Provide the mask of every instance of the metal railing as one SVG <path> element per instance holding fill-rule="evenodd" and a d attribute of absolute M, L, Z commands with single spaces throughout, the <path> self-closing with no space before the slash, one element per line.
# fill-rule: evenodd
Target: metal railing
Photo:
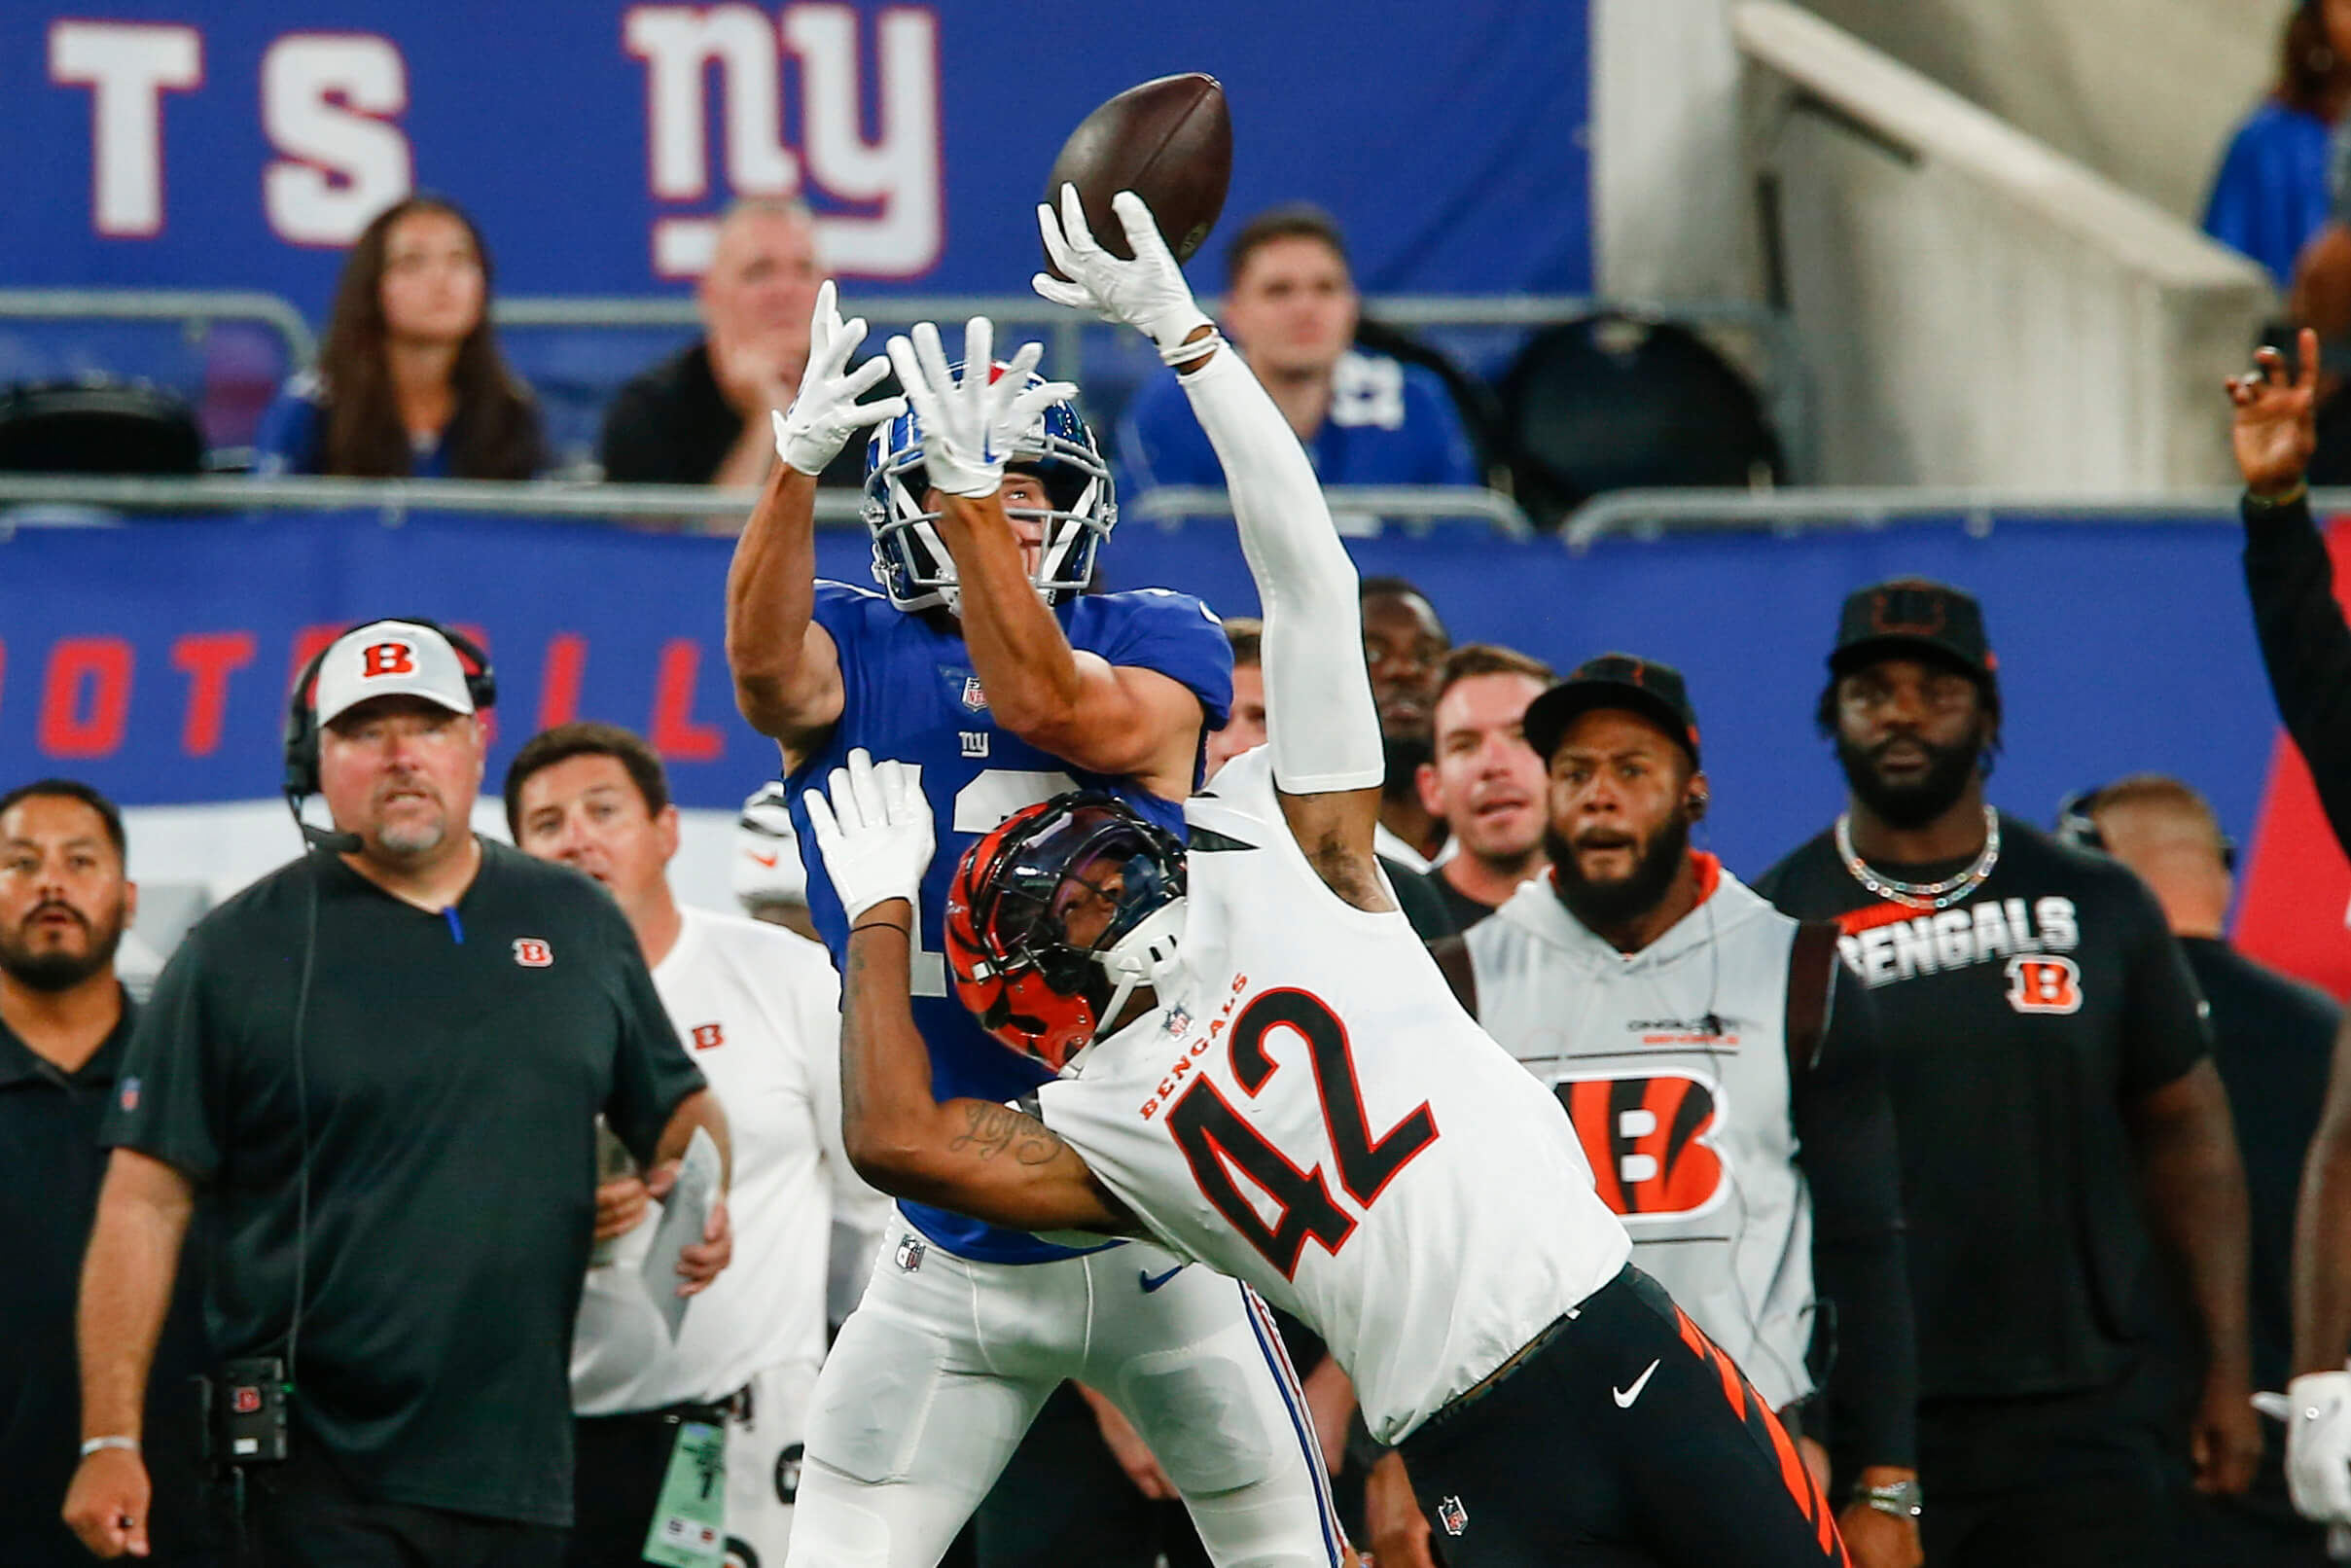
<path fill-rule="evenodd" d="M 0 508 L 54 508 L 65 514 L 54 520 L 107 520 L 87 515 L 110 513 L 374 512 L 387 523 L 416 513 L 493 515 L 596 521 L 739 519 L 748 517 L 760 490 L 680 485 L 433 480 L 366 480 L 320 477 L 242 478 L 102 477 L 0 473 Z M 1446 487 L 1332 486 L 1325 490 L 1334 512 L 1401 522 L 1410 532 L 1442 519 L 1476 518 L 1515 539 L 1534 533 L 1511 498 L 1480 489 Z M 1231 504 L 1223 490 L 1187 487 L 1149 492 L 1121 507 L 1123 517 L 1171 527 L 1187 517 L 1229 517 Z M 824 487 L 815 493 L 816 521 L 823 527 L 858 526 L 862 495 L 856 490 Z"/>
<path fill-rule="evenodd" d="M 270 329 L 282 339 L 291 371 L 308 370 L 316 361 L 317 339 L 301 311 L 281 297 L 262 291 L 147 289 L 39 289 L 0 288 L 0 319 L 46 320 L 178 321 L 198 329 L 217 321 L 253 321 Z"/>
<path fill-rule="evenodd" d="M 1425 534 L 1438 521 L 1478 520 L 1513 539 L 1534 539 L 1536 531 L 1513 497 L 1488 489 L 1453 486 L 1324 486 L 1323 493 L 1343 533 L 1359 531 L 1351 519 L 1369 519 L 1373 525 L 1370 532 L 1381 532 L 1383 523 L 1397 522 L 1407 534 Z M 1121 504 L 1121 519 L 1173 526 L 1192 517 L 1230 517 L 1234 512 L 1228 492 L 1215 487 L 1170 486 L 1150 490 Z"/>
<path fill-rule="evenodd" d="M 1618 491 L 1593 498 L 1570 515 L 1560 532 L 1567 549 L 1580 554 L 1609 537 L 1656 538 L 1678 532 L 1772 532 L 1792 534 L 1812 529 L 1870 529 L 1905 523 L 1959 521 L 1970 534 L 1987 535 L 1998 521 L 2092 523 L 2119 520 L 2236 525 L 2241 490 L 2217 488 L 2101 498 L 1981 488 L 1817 487 L 1760 492 L 1732 489 L 1650 489 Z M 2321 516 L 2351 511 L 2351 488 L 2313 490 L 2312 506 Z"/>

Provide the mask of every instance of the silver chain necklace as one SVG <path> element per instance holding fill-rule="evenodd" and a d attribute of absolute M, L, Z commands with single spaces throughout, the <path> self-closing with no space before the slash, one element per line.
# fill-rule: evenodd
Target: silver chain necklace
<path fill-rule="evenodd" d="M 1953 875 L 1932 883 L 1910 883 L 1877 873 L 1858 853 L 1851 837 L 1849 813 L 1840 813 L 1834 825 L 1834 845 L 1847 871 L 1865 889 L 1883 900 L 1920 910 L 1940 911 L 1965 900 L 1984 882 L 1996 867 L 2001 849 L 2001 833 L 1996 809 L 1987 804 L 1984 808 L 1985 843 L 1972 865 Z"/>

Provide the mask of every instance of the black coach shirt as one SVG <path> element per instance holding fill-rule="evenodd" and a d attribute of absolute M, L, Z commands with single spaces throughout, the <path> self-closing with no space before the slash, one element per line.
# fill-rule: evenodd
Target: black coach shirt
<path fill-rule="evenodd" d="M 1960 905 L 1937 914 L 1879 901 L 1849 874 L 1826 832 L 1789 856 L 1755 885 L 1790 915 L 1837 921 L 1842 954 L 1871 991 L 1897 1121 L 1923 1398 L 1998 1397 L 2098 1387 L 2128 1372 L 2144 1345 L 2151 1253 L 2124 1107 L 2186 1073 L 2210 1051 L 2201 996 L 2153 897 L 2125 867 L 2064 845 L 2003 812 L 2001 858 L 1989 878 Z M 1906 881 L 1934 881 L 1964 869 L 1963 863 L 1876 869 Z"/>
<path fill-rule="evenodd" d="M 703 1084 L 662 1011 L 632 932 L 610 897 L 578 873 L 484 841 L 480 872 L 452 909 L 430 913 L 381 891 L 335 857 L 316 853 L 277 871 L 204 918 L 166 966 L 134 1037 L 105 1138 L 173 1164 L 205 1189 L 217 1221 L 206 1320 L 221 1356 L 284 1354 L 295 1293 L 303 1118 L 295 1095 L 297 993 L 316 897 L 314 976 L 300 1037 L 310 1169 L 304 1295 L 295 1373 L 294 1443 L 313 1444 L 366 1496 L 500 1518 L 559 1525 L 570 1521 L 572 1475 L 567 1352 L 591 1243 L 597 1113 L 643 1161 L 677 1104 Z"/>
<path fill-rule="evenodd" d="M 108 1157 L 97 1136 L 132 1030 L 135 1007 L 125 994 L 122 1018 L 89 1060 L 71 1074 L 43 1058 L 0 1022 L 0 1560 L 14 1567 L 86 1565 L 92 1560 L 63 1522 L 60 1507 L 77 1464 L 81 1428 L 75 1320 L 80 1273 Z M 173 1563 L 200 1547 L 193 1375 L 206 1370 L 197 1289 L 200 1271 L 193 1250 L 180 1274 L 150 1379 L 144 1429 L 146 1457 L 157 1491 L 151 1524 L 159 1562 Z"/>

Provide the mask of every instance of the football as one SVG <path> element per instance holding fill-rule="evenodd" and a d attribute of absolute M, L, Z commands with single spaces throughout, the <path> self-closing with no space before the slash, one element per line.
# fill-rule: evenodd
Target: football
<path fill-rule="evenodd" d="M 1131 257 L 1122 227 L 1110 202 L 1121 190 L 1133 190 L 1151 208 L 1178 263 L 1186 261 L 1199 248 L 1220 215 L 1229 182 L 1232 147 L 1229 115 L 1220 83 L 1203 73 L 1163 76 L 1130 89 L 1101 104 L 1077 126 L 1063 145 L 1047 179 L 1044 200 L 1057 210 L 1062 185 L 1075 184 L 1094 237 L 1116 257 Z M 1047 269 L 1060 277 L 1048 256 Z"/>

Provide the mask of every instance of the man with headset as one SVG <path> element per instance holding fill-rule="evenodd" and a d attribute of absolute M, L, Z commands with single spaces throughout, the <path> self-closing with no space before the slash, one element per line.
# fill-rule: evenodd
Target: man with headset
<path fill-rule="evenodd" d="M 214 910 L 177 950 L 134 1037 L 103 1135 L 113 1147 L 79 1301 L 84 1455 L 65 1504 L 67 1521 L 98 1555 L 145 1554 L 149 1484 L 140 1454 L 140 1398 L 183 1232 L 200 1188 L 212 1244 L 207 1324 L 226 1372 L 218 1423 L 242 1512 L 241 1550 L 254 1563 L 540 1565 L 558 1561 L 572 1502 L 567 1349 L 590 1245 L 599 1111 L 665 1192 L 696 1128 L 727 1149 L 725 1120 L 663 1013 L 630 928 L 615 904 L 582 875 L 476 837 L 467 828 L 482 773 L 491 671 L 471 642 L 429 622 L 376 621 L 338 636 L 297 683 L 286 737 L 289 796 L 324 795 L 336 831 L 304 828 L 309 852 Z M 727 1264 L 730 1243 L 723 1202 L 713 1201 L 701 1242 L 682 1249 L 679 1293 L 698 1291 Z"/>

